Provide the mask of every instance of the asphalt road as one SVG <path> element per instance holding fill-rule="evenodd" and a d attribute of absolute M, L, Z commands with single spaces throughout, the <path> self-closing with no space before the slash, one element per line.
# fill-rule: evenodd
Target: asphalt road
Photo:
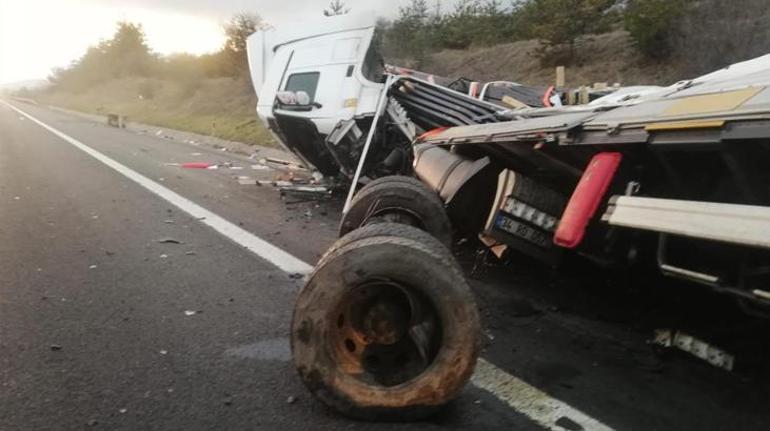
<path fill-rule="evenodd" d="M 21 115 L 0 104 L 0 430 L 77 429 L 478 429 L 542 429 L 502 397 L 470 384 L 456 401 L 431 420 L 412 424 L 374 424 L 347 420 L 315 402 L 303 388 L 291 365 L 287 336 L 293 299 L 301 282 Z M 578 271 L 568 277 L 554 277 L 548 270 L 523 260 L 504 268 L 489 267 L 473 278 L 488 338 L 483 357 L 503 372 L 513 375 L 614 429 L 770 429 L 769 329 L 766 322 L 738 317 L 723 299 L 695 290 L 640 292 L 626 286 L 596 284 Z M 114 128 L 38 106 L 16 103 L 23 111 L 308 263 L 313 263 L 334 240 L 340 201 L 314 202 L 280 196 L 274 188 L 240 185 L 233 176 L 271 177 L 273 172 L 250 170 L 250 159 L 208 148 Z M 655 356 L 647 343 L 653 327 L 690 327 L 725 341 L 739 353 L 740 371 L 729 373 L 683 355 Z M 246 169 L 190 170 L 169 164 L 192 161 L 227 161 Z M 458 250 L 470 274 L 473 258 L 470 250 Z"/>

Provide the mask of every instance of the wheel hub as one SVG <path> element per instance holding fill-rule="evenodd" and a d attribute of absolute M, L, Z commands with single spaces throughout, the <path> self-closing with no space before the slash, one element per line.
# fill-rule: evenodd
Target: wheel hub
<path fill-rule="evenodd" d="M 435 309 L 425 296 L 412 289 L 391 281 L 379 280 L 365 283 L 350 291 L 342 301 L 337 313 L 336 325 L 332 330 L 331 340 L 342 369 L 359 379 L 388 386 L 400 384 L 417 376 L 431 364 L 440 347 L 441 329 Z"/>

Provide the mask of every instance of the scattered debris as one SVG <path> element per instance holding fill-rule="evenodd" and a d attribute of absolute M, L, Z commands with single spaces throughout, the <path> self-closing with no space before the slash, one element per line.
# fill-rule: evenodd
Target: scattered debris
<path fill-rule="evenodd" d="M 238 183 L 242 185 L 257 185 L 258 181 L 254 178 L 246 176 L 239 176 L 238 179 Z"/>
<path fill-rule="evenodd" d="M 265 180 L 262 180 L 258 181 L 259 186 L 260 185 L 268 185 L 278 187 L 289 187 L 293 185 L 293 183 L 289 181 L 281 181 Z"/>
<path fill-rule="evenodd" d="M 210 163 L 206 162 L 188 162 L 180 165 L 182 168 L 195 169 L 207 169 L 211 167 L 211 166 L 215 166 Z"/>
<path fill-rule="evenodd" d="M 161 350 L 158 352 L 162 355 L 167 355 L 168 353 L 168 351 L 166 350 Z"/>
<path fill-rule="evenodd" d="M 258 160 L 261 164 L 273 169 L 279 170 L 290 171 L 307 171 L 306 168 L 296 163 L 290 161 L 272 158 L 265 158 Z"/>
<path fill-rule="evenodd" d="M 191 156 L 201 156 L 202 154 L 198 152 L 193 152 L 195 153 L 191 153 Z"/>
<path fill-rule="evenodd" d="M 127 408 L 121 408 L 120 410 L 119 408 L 119 413 L 124 414 L 128 411 Z"/>
<path fill-rule="evenodd" d="M 185 255 L 189 255 L 190 256 L 195 255 L 197 254 L 193 251 L 189 251 L 185 252 Z"/>
<path fill-rule="evenodd" d="M 196 314 L 197 314 L 197 312 L 193 310 L 185 310 L 184 313 L 187 316 L 192 316 Z"/>
<path fill-rule="evenodd" d="M 166 254 L 162 254 L 159 256 L 161 259 L 165 259 L 168 258 L 168 255 Z"/>
<path fill-rule="evenodd" d="M 292 404 L 296 402 L 297 400 L 298 399 L 294 396 L 289 396 L 286 401 L 288 404 Z"/>
<path fill-rule="evenodd" d="M 90 265 L 89 268 L 90 269 L 96 269 L 97 267 L 97 265 L 93 264 L 94 265 Z"/>
<path fill-rule="evenodd" d="M 170 219 L 166 219 L 165 221 L 164 219 L 164 223 L 170 224 L 174 224 L 175 222 L 175 221 Z"/>
<path fill-rule="evenodd" d="M 177 244 L 185 244 L 181 241 L 170 237 L 166 237 L 157 240 L 158 243 Z"/>
<path fill-rule="evenodd" d="M 19 196 L 15 196 L 14 199 L 15 200 L 20 200 L 21 198 Z"/>
<path fill-rule="evenodd" d="M 126 128 L 127 117 L 124 115 L 110 113 L 107 116 L 107 124 L 112 127 L 121 128 Z"/>
<path fill-rule="evenodd" d="M 655 331 L 655 337 L 652 341 L 653 344 L 668 348 L 674 347 L 683 351 L 691 354 L 717 367 L 732 371 L 735 359 L 734 356 L 706 342 L 679 331 L 668 329 L 659 329 Z"/>
<path fill-rule="evenodd" d="M 50 350 L 54 351 L 58 351 L 62 350 L 63 347 L 61 345 L 55 344 L 51 344 L 50 346 Z"/>
<path fill-rule="evenodd" d="M 255 165 L 251 165 L 251 169 L 256 170 L 273 170 L 269 167 L 261 164 L 253 164 Z"/>
<path fill-rule="evenodd" d="M 555 423 L 555 425 L 559 426 L 569 431 L 582 431 L 584 430 L 583 426 L 571 419 L 565 416 L 561 416 Z"/>

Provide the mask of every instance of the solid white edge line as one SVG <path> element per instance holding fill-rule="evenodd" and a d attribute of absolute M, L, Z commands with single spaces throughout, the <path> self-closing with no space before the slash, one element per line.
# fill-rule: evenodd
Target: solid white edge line
<path fill-rule="evenodd" d="M 572 428 L 567 425 L 563 426 L 558 423 L 560 419 L 565 422 L 570 421 L 579 425 L 586 431 L 613 431 L 610 427 L 563 402 L 555 398 L 498 368 L 480 357 L 475 370 L 471 378 L 471 382 L 478 387 L 487 391 L 536 423 L 549 430 L 567 430 Z"/>
<path fill-rule="evenodd" d="M 79 141 L 48 125 L 27 113 L 4 101 L 0 100 L 5 105 L 67 142 L 165 200 L 236 243 L 251 251 L 260 257 L 288 273 L 294 273 L 307 274 L 312 270 L 312 266 L 298 258 L 230 222 L 184 197 L 118 162 L 93 149 Z"/>
<path fill-rule="evenodd" d="M 312 266 L 202 207 L 110 158 L 4 101 L 0 100 L 4 104 L 57 136 L 105 164 L 160 197 L 242 246 L 288 273 L 310 273 Z M 545 429 L 561 431 L 566 429 L 556 423 L 564 417 L 580 425 L 587 431 L 613 431 L 610 427 L 557 399 L 498 368 L 480 357 L 470 381 L 476 386 L 488 392 Z"/>

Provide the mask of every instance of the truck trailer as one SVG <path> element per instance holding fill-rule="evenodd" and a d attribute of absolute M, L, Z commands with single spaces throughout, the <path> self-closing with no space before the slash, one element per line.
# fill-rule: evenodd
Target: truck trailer
<path fill-rule="evenodd" d="M 292 355 L 302 381 L 318 399 L 349 416 L 367 419 L 411 419 L 426 416 L 453 398 L 470 377 L 480 350 L 481 323 L 471 290 L 451 251 L 458 238 L 472 238 L 497 254 L 523 254 L 551 265 L 575 255 L 598 268 L 639 267 L 716 291 L 738 302 L 748 314 L 770 316 L 770 54 L 665 87 L 638 87 L 582 105 L 562 106 L 553 99 L 553 88 L 540 104 L 517 94 L 534 94 L 530 88 L 507 82 L 506 105 L 424 75 L 385 65 L 377 52 L 374 15 L 368 13 L 331 18 L 285 31 L 260 31 L 248 40 L 249 63 L 259 100 L 257 113 L 280 143 L 325 179 L 342 179 L 350 185 L 340 225 L 340 238 L 319 261 L 297 297 L 291 329 Z"/>

